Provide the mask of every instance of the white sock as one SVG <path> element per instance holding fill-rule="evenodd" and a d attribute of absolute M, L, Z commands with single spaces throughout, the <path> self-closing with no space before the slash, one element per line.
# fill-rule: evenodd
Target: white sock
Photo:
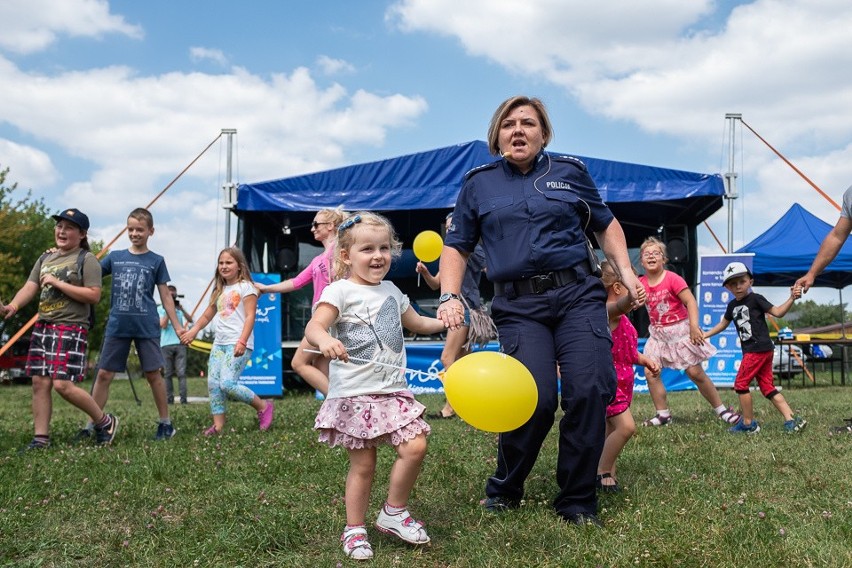
<path fill-rule="evenodd" d="M 655 413 L 661 417 L 665 418 L 671 416 L 671 412 L 670 409 L 666 409 L 662 410 L 657 410 Z"/>
<path fill-rule="evenodd" d="M 714 409 L 718 416 L 719 415 L 720 415 L 727 410 L 727 407 L 723 405 L 720 405 Z"/>
<path fill-rule="evenodd" d="M 397 515 L 401 513 L 406 510 L 405 506 L 401 507 L 397 507 L 393 506 L 386 502 L 384 506 L 385 512 L 390 515 Z"/>

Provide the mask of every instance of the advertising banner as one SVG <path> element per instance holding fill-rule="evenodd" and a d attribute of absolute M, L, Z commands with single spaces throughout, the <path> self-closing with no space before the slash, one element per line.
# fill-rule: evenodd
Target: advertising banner
<path fill-rule="evenodd" d="M 251 358 L 240 378 L 240 383 L 248 387 L 259 396 L 281 396 L 283 391 L 282 345 L 281 336 L 281 294 L 261 294 L 258 298 L 254 331 L 254 350 Z M 256 284 L 274 284 L 280 282 L 280 274 L 251 273 Z"/>
<path fill-rule="evenodd" d="M 752 271 L 754 254 L 721 254 L 719 255 L 701 255 L 699 263 L 699 291 L 697 296 L 699 309 L 700 326 L 702 330 L 708 330 L 717 324 L 721 319 L 729 302 L 733 299 L 733 295 L 723 286 L 723 270 L 731 262 L 737 261 L 744 263 Z M 736 375 L 742 359 L 742 352 L 735 326 L 731 324 L 721 333 L 714 336 L 708 340 L 717 348 L 717 354 L 705 364 L 705 371 L 716 386 L 733 387 Z"/>

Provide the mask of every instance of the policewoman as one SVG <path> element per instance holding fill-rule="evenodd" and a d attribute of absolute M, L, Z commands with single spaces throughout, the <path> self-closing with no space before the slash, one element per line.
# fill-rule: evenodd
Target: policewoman
<path fill-rule="evenodd" d="M 611 354 L 611 339 L 605 307 L 606 291 L 594 273 L 596 258 L 591 257 L 584 232 L 590 230 L 636 302 L 641 287 L 630 266 L 623 230 L 602 199 L 584 164 L 576 158 L 548 154 L 543 150 L 552 138 L 552 127 L 545 108 L 539 99 L 517 96 L 504 101 L 493 115 L 488 132 L 489 152 L 502 158 L 466 173 L 440 259 L 441 295 L 437 316 L 452 329 L 461 325 L 464 308 L 458 297 L 467 259 L 481 238 L 486 257 L 487 277 L 496 285 L 491 314 L 497 327 L 502 351 L 520 360 L 530 370 L 537 384 L 539 400 L 532 418 L 519 429 L 498 435 L 497 470 L 487 481 L 483 507 L 496 513 L 518 507 L 524 494 L 524 485 L 554 420 L 558 399 L 558 370 L 562 378 L 557 479 L 560 490 L 553 503 L 557 513 L 570 524 L 598 524 L 595 472 L 605 439 L 605 409 L 615 392 L 616 380 Z"/>

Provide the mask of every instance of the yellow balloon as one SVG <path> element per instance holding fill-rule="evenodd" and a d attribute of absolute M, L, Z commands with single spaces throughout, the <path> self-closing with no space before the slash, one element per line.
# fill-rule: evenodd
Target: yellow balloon
<path fill-rule="evenodd" d="M 440 256 L 443 245 L 442 237 L 435 231 L 427 230 L 420 233 L 416 236 L 413 242 L 413 251 L 418 260 L 425 262 L 431 262 L 437 260 Z"/>
<path fill-rule="evenodd" d="M 443 380 L 445 393 L 448 401 L 456 412 L 465 422 L 478 429 L 491 432 L 507 432 L 524 425 L 531 417 L 536 407 L 538 399 L 537 386 L 530 371 L 518 360 L 505 354 L 491 351 L 479 351 L 463 357 L 452 364 L 445 372 Z"/>

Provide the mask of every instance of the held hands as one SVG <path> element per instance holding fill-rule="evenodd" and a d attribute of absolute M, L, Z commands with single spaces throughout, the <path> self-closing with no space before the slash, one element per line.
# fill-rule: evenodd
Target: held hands
<path fill-rule="evenodd" d="M 182 344 L 189 345 L 195 338 L 197 334 L 197 330 L 194 328 L 190 329 L 184 329 L 180 332 L 175 331 L 178 335 Z"/>
<path fill-rule="evenodd" d="M 645 364 L 646 369 L 650 371 L 652 375 L 658 375 L 661 371 L 661 366 L 660 362 L 655 359 L 649 357 L 646 366 Z"/>
<path fill-rule="evenodd" d="M 705 344 L 705 336 L 703 331 L 696 325 L 690 325 L 690 338 L 692 343 L 699 346 Z"/>
<path fill-rule="evenodd" d="M 454 330 L 458 329 L 462 326 L 464 319 L 464 307 L 459 299 L 451 299 L 439 305 L 437 312 L 437 318 L 444 324 L 447 329 Z"/>
<path fill-rule="evenodd" d="M 636 286 L 635 300 L 631 306 L 635 309 L 642 306 L 646 303 L 647 298 L 647 294 L 644 286 L 640 282 Z"/>
<path fill-rule="evenodd" d="M 798 282 L 791 287 L 791 298 L 795 300 L 801 298 L 804 291 L 802 287 Z"/>
<path fill-rule="evenodd" d="M 812 285 L 813 285 L 814 277 L 807 273 L 796 281 L 791 289 L 797 287 L 801 290 L 799 297 L 803 294 L 807 292 Z"/>

